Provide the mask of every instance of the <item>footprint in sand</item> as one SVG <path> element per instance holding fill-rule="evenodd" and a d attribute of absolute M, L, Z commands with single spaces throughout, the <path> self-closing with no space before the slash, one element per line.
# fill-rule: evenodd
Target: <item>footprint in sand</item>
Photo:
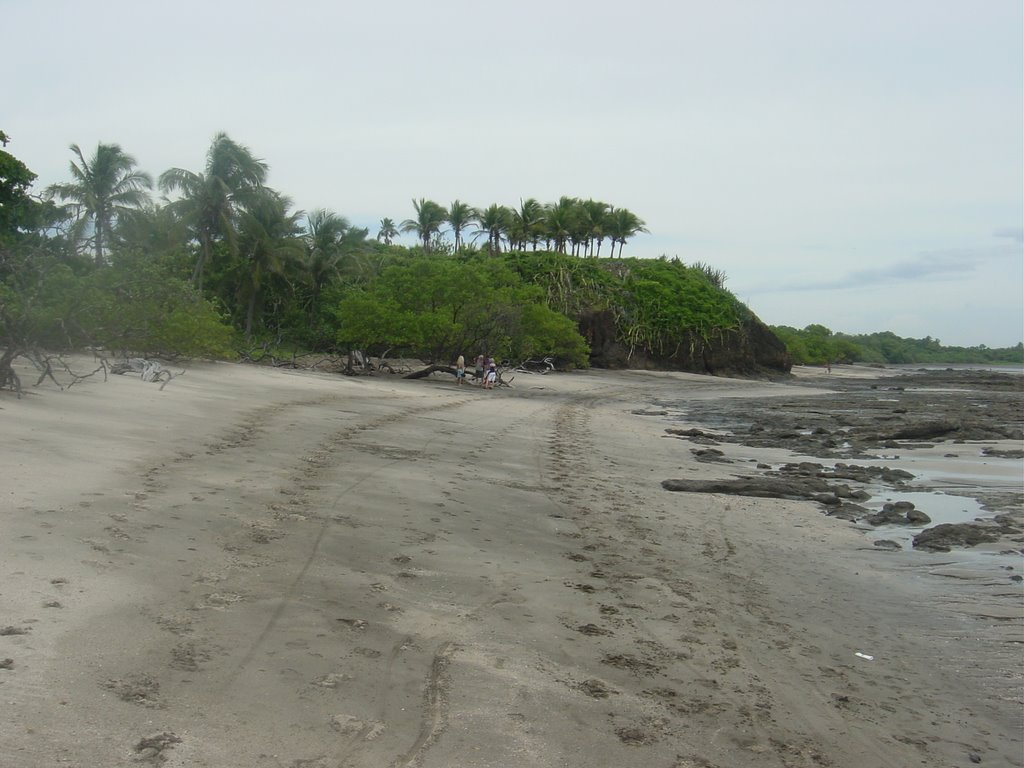
<path fill-rule="evenodd" d="M 604 682 L 597 679 L 588 679 L 576 685 L 575 687 L 589 697 L 597 699 L 604 699 L 610 697 L 608 696 L 619 692 L 607 686 Z"/>
<path fill-rule="evenodd" d="M 115 693 L 121 700 L 148 708 L 159 709 L 165 707 L 159 698 L 159 682 L 147 674 L 138 674 L 122 679 L 110 679 L 102 683 L 103 687 Z"/>
<path fill-rule="evenodd" d="M 333 728 L 344 735 L 357 735 L 368 741 L 376 738 L 385 730 L 385 725 L 378 721 L 365 721 L 350 715 L 339 714 L 331 717 L 330 723 Z"/>
<path fill-rule="evenodd" d="M 138 756 L 137 760 L 161 764 L 168 759 L 163 753 L 170 749 L 176 744 L 181 742 L 181 738 L 169 731 L 142 738 L 133 748 Z"/>

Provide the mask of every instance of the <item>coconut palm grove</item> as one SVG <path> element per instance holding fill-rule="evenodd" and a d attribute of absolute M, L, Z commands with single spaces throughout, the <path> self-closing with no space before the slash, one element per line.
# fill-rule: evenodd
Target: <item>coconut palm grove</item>
<path fill-rule="evenodd" d="M 67 181 L 34 190 L 35 174 L 5 148 L 0 157 L 0 386 L 13 384 L 12 360 L 22 356 L 39 363 L 47 352 L 97 348 L 118 355 L 273 360 L 352 353 L 413 357 L 428 363 L 448 363 L 457 355 L 483 352 L 505 361 L 552 356 L 565 369 L 591 364 L 741 372 L 786 371 L 791 363 L 854 360 L 864 352 L 855 341 L 819 327 L 780 330 L 791 350 L 724 287 L 725 275 L 703 262 L 687 265 L 676 259 L 637 259 L 626 256 L 629 240 L 647 229 L 639 214 L 611 203 L 565 196 L 551 202 L 524 198 L 517 207 L 412 199 L 406 215 L 382 216 L 374 233 L 330 209 L 297 210 L 288 194 L 268 186 L 269 167 L 248 148 L 222 133 L 213 138 L 200 169 L 169 168 L 156 176 L 138 168 L 135 159 L 116 143 L 100 143 L 91 151 L 72 144 Z M 416 238 L 412 247 L 396 243 L 403 234 Z M 1018 348 L 1007 350 L 1011 361 L 1021 356 Z M 12 140 L 0 131 L 3 147 Z"/>

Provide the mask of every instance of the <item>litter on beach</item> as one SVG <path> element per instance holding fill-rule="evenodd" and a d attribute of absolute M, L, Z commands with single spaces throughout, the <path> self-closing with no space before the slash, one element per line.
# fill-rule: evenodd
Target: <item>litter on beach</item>
<path fill-rule="evenodd" d="M 866 660 L 871 661 L 874 659 L 874 656 L 865 654 L 861 652 L 855 652 L 855 656 L 859 657 Z"/>

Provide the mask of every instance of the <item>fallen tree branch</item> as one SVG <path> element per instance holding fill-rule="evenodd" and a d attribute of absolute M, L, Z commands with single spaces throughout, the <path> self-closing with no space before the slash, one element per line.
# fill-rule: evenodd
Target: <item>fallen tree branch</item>
<path fill-rule="evenodd" d="M 131 358 L 121 363 L 117 363 L 110 368 L 111 373 L 122 375 L 128 373 L 139 373 L 142 380 L 148 382 L 162 381 L 160 388 L 161 392 L 166 384 L 178 376 L 184 375 L 184 370 L 176 374 L 165 368 L 157 361 L 151 361 L 144 358 Z"/>
<path fill-rule="evenodd" d="M 56 360 L 63 369 L 73 380 L 66 386 L 68 388 L 102 371 L 104 380 L 107 380 L 108 365 L 106 359 L 101 357 L 99 359 L 99 366 L 89 373 L 83 374 L 79 374 L 73 371 L 66 361 L 59 355 L 55 356 L 47 356 L 43 361 L 45 364 L 45 369 L 36 385 L 42 382 L 47 373 L 53 381 L 60 386 L 56 379 L 53 375 L 51 365 L 52 361 Z"/>
<path fill-rule="evenodd" d="M 408 379 L 417 379 L 424 378 L 436 372 L 444 372 L 456 376 L 456 369 L 450 365 L 443 365 L 435 364 L 421 370 L 412 372 L 404 375 L 403 378 Z"/>

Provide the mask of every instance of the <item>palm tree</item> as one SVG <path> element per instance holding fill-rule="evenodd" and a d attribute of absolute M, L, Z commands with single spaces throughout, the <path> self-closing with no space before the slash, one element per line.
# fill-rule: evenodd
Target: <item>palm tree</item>
<path fill-rule="evenodd" d="M 169 169 L 160 176 L 159 185 L 164 192 L 179 191 L 182 197 L 171 203 L 172 208 L 190 227 L 194 237 L 199 242 L 199 251 L 191 281 L 201 293 L 205 266 L 211 257 L 214 241 L 223 239 L 233 253 L 237 250 L 235 220 L 239 213 L 263 185 L 267 172 L 267 165 L 254 157 L 248 148 L 233 141 L 224 133 L 217 133 L 208 151 L 205 170 L 199 173 L 177 168 Z"/>
<path fill-rule="evenodd" d="M 244 265 L 240 289 L 242 297 L 246 302 L 245 336 L 247 340 L 251 338 L 256 306 L 260 299 L 265 277 L 270 274 L 282 274 L 288 262 L 299 261 L 304 253 L 300 220 L 303 212 L 290 212 L 291 199 L 268 188 L 262 188 L 257 196 L 249 201 L 249 207 L 241 213 L 237 236 L 238 251 L 243 259 Z"/>
<path fill-rule="evenodd" d="M 601 243 L 604 238 L 604 231 L 608 214 L 611 209 L 611 205 L 591 199 L 580 202 L 579 212 L 587 243 L 587 255 L 599 257 Z"/>
<path fill-rule="evenodd" d="M 333 281 L 345 276 L 353 280 L 363 277 L 367 266 L 359 257 L 369 248 L 367 243 L 368 229 L 353 227 L 345 217 L 324 209 L 317 209 L 307 215 L 303 238 L 305 249 L 301 272 L 310 289 L 308 308 L 310 318 L 316 317 L 323 289 Z"/>
<path fill-rule="evenodd" d="M 189 233 L 187 227 L 174 213 L 169 205 L 156 205 L 152 201 L 137 209 L 127 209 L 121 212 L 111 233 L 112 242 L 116 244 L 119 250 L 134 250 L 148 256 L 157 256 L 172 253 L 182 249 L 189 239 Z"/>
<path fill-rule="evenodd" d="M 614 256 L 614 243 L 619 242 L 619 258 L 622 258 L 622 249 L 627 239 L 641 232 L 648 232 L 643 221 L 628 209 L 617 209 L 611 208 L 606 224 L 612 247 L 610 257 Z"/>
<path fill-rule="evenodd" d="M 577 198 L 573 198 L 569 228 L 569 240 L 572 245 L 571 251 L 573 256 L 579 257 L 581 254 L 581 248 L 589 242 L 590 224 L 586 217 L 586 213 L 583 207 L 583 201 Z"/>
<path fill-rule="evenodd" d="M 424 251 L 429 251 L 431 240 L 439 231 L 447 217 L 447 211 L 441 206 L 435 202 L 422 199 L 412 201 L 416 212 L 416 219 L 407 219 L 401 223 L 401 232 L 415 232 L 418 238 L 422 242 Z"/>
<path fill-rule="evenodd" d="M 78 160 L 69 163 L 74 182 L 51 185 L 47 190 L 48 196 L 71 202 L 70 207 L 78 218 L 72 233 L 74 242 L 83 241 L 87 223 L 92 223 L 92 243 L 96 265 L 103 265 L 108 238 L 117 217 L 125 211 L 141 207 L 149 200 L 147 192 L 153 185 L 150 175 L 135 168 L 136 160 L 124 152 L 118 144 L 99 144 L 92 158 L 87 160 L 76 143 L 69 147 Z"/>
<path fill-rule="evenodd" d="M 502 236 L 507 235 L 512 222 L 512 212 L 509 208 L 497 204 L 493 204 L 487 208 L 479 212 L 476 217 L 479 227 L 475 233 L 475 237 L 486 234 L 488 241 L 488 250 L 491 255 L 501 252 L 501 242 Z"/>
<path fill-rule="evenodd" d="M 343 255 L 342 240 L 350 225 L 344 217 L 324 209 L 317 209 L 307 215 L 306 221 L 305 244 L 305 272 L 311 288 L 310 314 L 315 315 L 322 290 L 329 282 L 340 274 Z"/>
<path fill-rule="evenodd" d="M 520 249 L 524 249 L 526 242 L 531 243 L 532 249 L 536 251 L 544 216 L 544 208 L 536 199 L 530 198 L 521 202 L 519 209 L 511 212 L 511 231 Z"/>
<path fill-rule="evenodd" d="M 458 200 L 451 203 L 448 209 L 446 220 L 454 233 L 455 243 L 455 252 L 458 253 L 462 245 L 461 233 L 465 229 L 476 219 L 477 215 L 476 209 Z"/>
<path fill-rule="evenodd" d="M 576 205 L 578 201 L 574 198 L 562 196 L 557 203 L 548 205 L 545 209 L 543 226 L 547 237 L 554 242 L 556 252 L 566 253 L 566 244 L 572 234 L 576 216 Z"/>
<path fill-rule="evenodd" d="M 340 244 L 343 256 L 352 256 L 367 249 L 367 244 L 366 240 L 369 232 L 368 228 L 362 228 L 349 226 L 342 235 Z"/>
<path fill-rule="evenodd" d="M 391 218 L 382 218 L 380 222 L 380 226 L 377 238 L 378 241 L 382 241 L 386 245 L 391 245 L 394 238 L 398 236 L 399 232 Z"/>

